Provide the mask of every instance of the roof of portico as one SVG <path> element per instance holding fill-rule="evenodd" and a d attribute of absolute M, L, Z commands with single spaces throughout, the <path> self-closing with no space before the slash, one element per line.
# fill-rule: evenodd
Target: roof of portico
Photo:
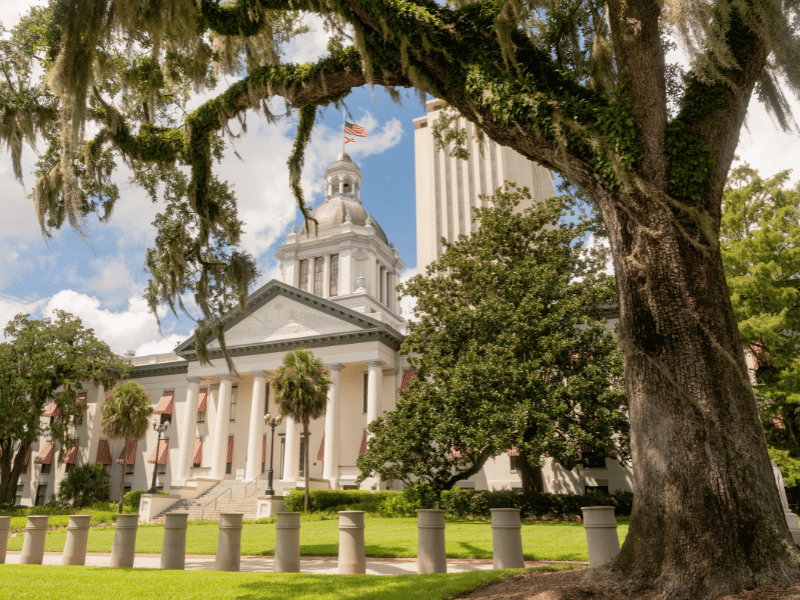
<path fill-rule="evenodd" d="M 221 318 L 226 332 L 275 299 L 281 297 L 296 303 L 328 317 L 332 317 L 350 326 L 351 330 L 311 335 L 283 336 L 279 339 L 248 340 L 244 343 L 227 342 L 228 353 L 233 357 L 287 351 L 298 348 L 310 348 L 378 341 L 395 350 L 399 348 L 405 336 L 386 324 L 365 314 L 346 308 L 328 300 L 277 281 L 272 280 L 251 294 L 247 300 L 247 310 L 243 312 L 237 309 L 231 311 Z M 175 349 L 175 354 L 188 361 L 197 361 L 194 338 L 190 337 Z M 210 358 L 218 358 L 222 356 L 221 350 L 209 348 Z M 211 344 L 217 337 L 212 337 L 206 343 Z"/>

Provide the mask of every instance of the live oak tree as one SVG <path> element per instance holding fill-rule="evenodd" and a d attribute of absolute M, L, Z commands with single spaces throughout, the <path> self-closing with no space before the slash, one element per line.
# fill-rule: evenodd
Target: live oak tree
<path fill-rule="evenodd" d="M 18 479 L 25 468 L 24 460 L 33 442 L 43 436 L 57 442 L 63 450 L 74 436 L 74 424 L 82 417 L 87 405 L 79 400 L 78 395 L 89 384 L 100 384 L 109 388 L 125 371 L 126 367 L 120 358 L 113 353 L 106 344 L 95 337 L 92 329 L 85 329 L 79 319 L 61 310 L 56 310 L 54 319 L 35 320 L 24 314 L 17 315 L 4 329 L 6 341 L 0 344 L 0 468 L 0 504 L 14 504 Z M 43 414 L 51 402 L 55 402 L 54 416 L 43 420 Z"/>
<path fill-rule="evenodd" d="M 721 251 L 731 297 L 743 345 L 754 359 L 756 384 L 755 391 L 771 457 L 781 468 L 788 488 L 800 484 L 800 350 L 797 337 L 800 332 L 800 186 L 788 187 L 790 171 L 782 171 L 765 180 L 747 164 L 741 164 L 731 171 L 723 198 L 721 229 Z"/>
<path fill-rule="evenodd" d="M 793 94 L 800 86 L 797 0 L 628 0 L 553 2 L 487 0 L 441 4 L 428 0 L 175 0 L 167 3 L 150 0 L 53 0 L 3 48 L 0 131 L 18 173 L 21 144 L 46 136 L 53 157 L 44 161 L 33 197 L 43 229 L 69 222 L 80 229 L 82 216 L 99 211 L 104 217 L 116 199 L 108 187 L 112 166 L 122 159 L 153 173 L 187 173 L 185 214 L 162 224 L 151 265 L 150 301 L 180 303 L 181 293 L 194 294 L 207 319 L 199 330 L 198 348 L 208 330 L 219 326 L 215 306 L 242 299 L 254 266 L 235 249 L 235 208 L 214 190 L 213 161 L 228 124 L 254 109 L 270 116 L 266 100 L 281 96 L 300 116 L 295 147 L 289 159 L 290 184 L 305 213 L 299 182 L 304 152 L 319 108 L 343 100 L 352 89 L 365 84 L 411 88 L 440 97 L 491 139 L 573 180 L 599 208 L 609 237 L 620 307 L 619 337 L 624 356 L 636 493 L 629 536 L 611 569 L 625 577 L 625 586 L 670 598 L 711 597 L 764 582 L 780 583 L 799 576 L 798 557 L 782 515 L 721 261 L 719 238 L 722 192 L 751 96 L 767 103 L 783 127 L 792 124 L 780 82 Z M 332 33 L 329 53 L 311 65 L 280 65 L 280 39 L 293 31 L 287 21 L 299 10 L 321 15 Z M 694 58 L 689 73 L 665 62 L 670 31 Z M 211 95 L 197 109 L 181 113 L 184 97 L 195 90 Z M 212 91 L 212 64 L 236 80 Z M 91 140 L 84 142 L 87 123 L 98 128 Z M 37 81 L 34 60 L 44 68 L 45 77 Z"/>
<path fill-rule="evenodd" d="M 358 458 L 362 479 L 376 473 L 384 480 L 395 479 L 426 488 L 436 496 L 480 471 L 488 460 L 510 450 L 518 454 L 524 487 L 541 491 L 541 458 L 547 454 L 570 470 L 582 461 L 586 447 L 623 462 L 629 458 L 628 422 L 621 358 L 602 313 L 616 303 L 612 278 L 604 273 L 605 254 L 583 245 L 593 220 L 585 217 L 568 223 L 564 197 L 539 201 L 520 213 L 518 204 L 531 195 L 508 186 L 491 198 L 493 208 L 476 209 L 477 231 L 446 246 L 441 257 L 401 287 L 402 293 L 416 298 L 415 316 L 402 349 L 417 374 L 400 396 L 397 408 L 369 424 L 372 435 L 366 453 Z"/>

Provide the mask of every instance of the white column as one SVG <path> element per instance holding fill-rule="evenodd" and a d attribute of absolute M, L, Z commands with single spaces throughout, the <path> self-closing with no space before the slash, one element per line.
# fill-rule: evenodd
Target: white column
<path fill-rule="evenodd" d="M 330 298 L 330 254 L 326 254 L 324 257 L 323 278 L 322 295 L 323 298 Z"/>
<path fill-rule="evenodd" d="M 197 377 L 191 376 L 187 378 L 187 393 L 180 436 L 179 440 L 180 446 L 178 471 L 177 476 L 177 485 L 184 485 L 189 478 L 193 458 L 194 440 L 196 428 L 197 412 L 197 405 L 201 378 Z"/>
<path fill-rule="evenodd" d="M 367 423 L 370 423 L 382 414 L 382 401 L 381 397 L 382 385 L 382 368 L 384 363 L 379 360 L 367 361 L 368 369 L 368 385 L 367 408 Z"/>
<path fill-rule="evenodd" d="M 215 422 L 212 456 L 211 479 L 221 480 L 224 478 L 227 455 L 228 436 L 232 383 L 233 377 L 229 374 L 220 374 L 220 388 L 218 393 Z"/>
<path fill-rule="evenodd" d="M 300 438 L 297 432 L 297 428 L 293 419 L 287 416 L 285 419 L 286 427 L 284 466 L 283 472 L 284 474 L 283 480 L 292 482 L 293 485 L 299 476 L 299 452 Z"/>
<path fill-rule="evenodd" d="M 339 364 L 326 365 L 331 375 L 332 384 L 328 391 L 325 419 L 325 439 L 323 477 L 329 481 L 331 489 L 337 489 L 338 483 L 339 453 L 340 394 L 340 374 L 345 365 Z"/>
<path fill-rule="evenodd" d="M 254 378 L 251 404 L 247 451 L 246 481 L 250 481 L 260 474 L 261 455 L 264 427 L 264 402 L 268 372 L 260 369 L 260 371 L 250 371 Z"/>

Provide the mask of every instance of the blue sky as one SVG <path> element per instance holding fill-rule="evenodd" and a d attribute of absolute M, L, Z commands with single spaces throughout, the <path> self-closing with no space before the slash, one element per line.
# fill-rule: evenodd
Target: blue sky
<path fill-rule="evenodd" d="M 91 234 L 87 242 L 66 227 L 49 240 L 42 238 L 28 193 L 34 182 L 32 173 L 35 156 L 29 149 L 24 154 L 25 188 L 13 179 L 10 155 L 0 155 L 0 205 L 3 209 L 4 226 L 0 244 L 0 326 L 20 311 L 46 317 L 57 307 L 77 315 L 116 351 L 135 350 L 138 355 L 169 351 L 192 330 L 192 320 L 165 318 L 164 337 L 158 332 L 155 318 L 148 312 L 142 296 L 147 277 L 142 268 L 145 251 L 156 235 L 151 224 L 159 207 L 150 203 L 141 191 L 127 185 L 124 169 L 118 179 L 122 195 L 109 225 L 90 223 Z M 412 120 L 425 112 L 416 94 L 405 94 L 401 106 L 392 103 L 382 88 L 356 90 L 346 101 L 354 121 L 369 129 L 369 137 L 347 145 L 347 151 L 363 171 L 362 201 L 398 249 L 407 266 L 406 275 L 416 272 L 414 149 Z M 292 123 L 268 124 L 254 114 L 248 116 L 248 134 L 234 142 L 243 162 L 230 151 L 216 172 L 234 184 L 241 216 L 246 223 L 243 247 L 257 257 L 263 275 L 259 285 L 277 276 L 276 248 L 299 217 L 288 186 L 286 162 L 291 150 L 294 127 Z M 742 132 L 738 154 L 765 175 L 800 164 L 800 138 L 778 132 L 754 99 L 748 119 L 749 129 Z M 342 112 L 332 107 L 326 110 L 316 126 L 307 154 L 303 185 L 316 206 L 322 199 L 321 175 L 341 150 Z M 291 43 L 286 55 L 295 62 L 313 60 L 324 52 L 326 39 L 318 20 L 310 19 L 312 31 Z M 0 0 L 0 19 L 6 27 L 13 26 L 22 12 L 37 0 Z"/>

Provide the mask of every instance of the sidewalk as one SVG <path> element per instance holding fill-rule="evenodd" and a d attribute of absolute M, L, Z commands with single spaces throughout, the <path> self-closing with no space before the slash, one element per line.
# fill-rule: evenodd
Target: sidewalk
<path fill-rule="evenodd" d="M 367 559 L 366 572 L 372 575 L 401 574 L 417 574 L 417 559 Z M 337 559 L 333 557 L 302 557 L 300 569 L 302 573 L 325 574 L 337 574 Z M 488 559 L 449 559 L 447 573 L 487 570 L 492 570 L 492 561 Z M 261 572 L 273 572 L 273 557 L 242 556 L 240 566 L 240 571 Z M 190 570 L 214 570 L 214 555 L 187 555 L 185 569 Z M 160 569 L 160 554 L 135 554 L 134 568 Z M 108 567 L 110 560 L 110 553 L 87 553 L 86 566 L 95 566 Z M 61 565 L 62 553 L 46 552 L 43 561 L 43 565 Z M 587 562 L 561 563 L 549 561 L 526 561 L 525 567 L 545 566 L 557 564 L 572 564 L 588 566 Z M 21 551 L 7 551 L 6 564 L 19 564 Z"/>

